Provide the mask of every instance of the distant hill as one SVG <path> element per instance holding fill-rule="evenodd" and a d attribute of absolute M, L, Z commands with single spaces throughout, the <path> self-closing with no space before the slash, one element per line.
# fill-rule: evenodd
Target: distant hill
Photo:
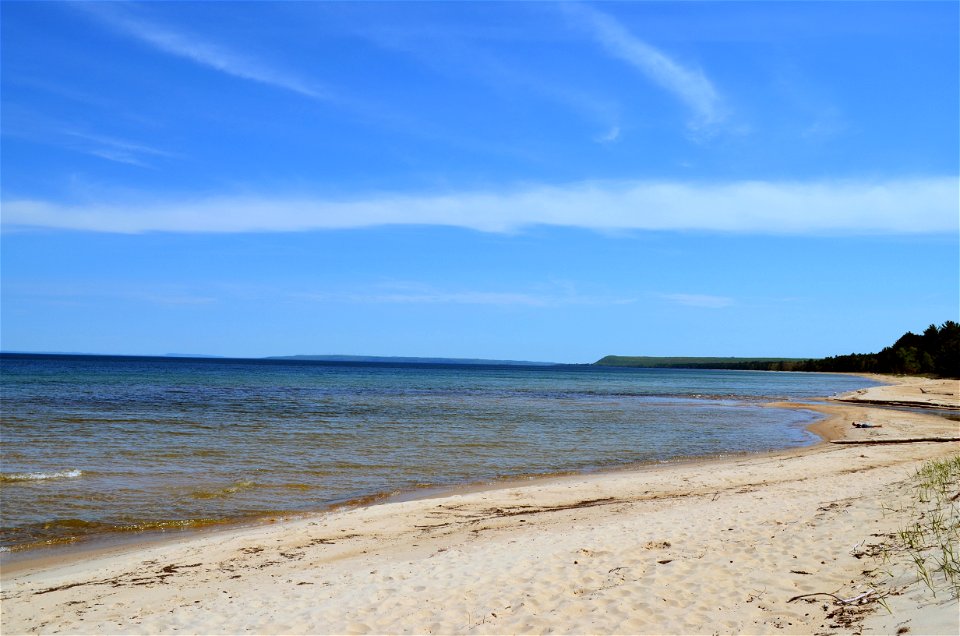
<path fill-rule="evenodd" d="M 663 357 L 641 356 L 623 356 L 609 355 L 593 363 L 598 366 L 652 368 L 726 369 L 761 370 L 784 370 L 783 366 L 790 366 L 805 360 L 800 358 L 758 358 L 736 357 Z"/>
<path fill-rule="evenodd" d="M 272 356 L 264 359 L 277 360 L 292 360 L 338 362 L 385 363 L 410 364 L 449 364 L 472 365 L 501 366 L 554 366 L 556 363 L 526 361 L 477 359 L 469 358 L 442 358 L 420 357 L 372 356 L 338 355 L 295 355 L 291 356 Z"/>
<path fill-rule="evenodd" d="M 163 355 L 100 354 L 0 351 L 0 356 L 13 358 L 22 357 L 87 358 L 111 358 L 169 360 L 188 360 L 234 361 L 255 362 L 259 360 L 268 361 L 303 361 L 326 362 L 402 364 L 437 364 L 489 366 L 564 366 L 558 363 L 527 361 L 454 358 L 372 356 L 334 355 L 308 355 L 276 356 L 252 358 L 236 358 L 198 354 L 186 354 L 170 353 Z"/>

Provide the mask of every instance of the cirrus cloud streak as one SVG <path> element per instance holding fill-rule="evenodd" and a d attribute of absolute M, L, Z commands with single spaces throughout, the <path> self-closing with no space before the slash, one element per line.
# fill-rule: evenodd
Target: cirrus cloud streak
<path fill-rule="evenodd" d="M 564 9 L 577 17 L 582 25 L 586 26 L 609 54 L 626 62 L 640 71 L 657 84 L 673 94 L 685 103 L 696 113 L 696 117 L 690 124 L 690 128 L 697 129 L 715 124 L 723 118 L 720 109 L 721 98 L 711 82 L 700 69 L 685 67 L 654 47 L 630 33 L 621 23 L 610 16 L 586 5 L 573 3 L 563 5 Z"/>
<path fill-rule="evenodd" d="M 132 7 L 124 3 L 77 3 L 75 7 L 86 12 L 123 33 L 137 39 L 162 52 L 189 60 L 197 64 L 234 77 L 255 82 L 293 92 L 317 100 L 335 100 L 329 91 L 319 88 L 316 84 L 285 71 L 270 67 L 253 58 L 219 45 L 204 41 L 195 34 L 182 33 L 135 17 L 123 11 Z"/>
<path fill-rule="evenodd" d="M 4 200 L 2 220 L 5 228 L 41 228 L 116 233 L 170 232 L 207 233 L 295 232 L 397 225 L 450 226 L 490 232 L 510 232 L 525 227 L 541 225 L 607 230 L 694 230 L 758 234 L 887 233 L 908 234 L 957 232 L 960 183 L 954 176 L 883 181 L 860 181 L 687 183 L 643 181 L 589 182 L 557 186 L 531 186 L 504 192 L 474 191 L 437 194 L 381 194 L 338 199 L 309 196 L 226 196 L 158 201 L 154 197 L 89 203 L 63 203 L 32 199 Z"/>

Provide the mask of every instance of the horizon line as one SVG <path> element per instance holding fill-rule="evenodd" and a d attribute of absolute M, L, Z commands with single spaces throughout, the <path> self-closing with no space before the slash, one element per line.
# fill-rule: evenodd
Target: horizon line
<path fill-rule="evenodd" d="M 401 364 L 452 364 L 481 366 L 500 364 L 514 366 L 596 366 L 598 362 L 606 358 L 631 358 L 657 360 L 669 359 L 678 361 L 695 360 L 706 363 L 713 362 L 746 362 L 759 361 L 768 362 L 817 360 L 815 356 L 761 356 L 685 355 L 681 356 L 665 355 L 632 355 L 610 354 L 600 356 L 589 362 L 565 362 L 453 356 L 360 355 L 356 354 L 300 354 L 253 356 L 181 353 L 151 354 L 8 350 L 0 350 L 0 356 L 100 357 L 121 358 L 159 358 L 163 359 L 236 361 L 243 360 L 290 362 L 394 363 Z"/>

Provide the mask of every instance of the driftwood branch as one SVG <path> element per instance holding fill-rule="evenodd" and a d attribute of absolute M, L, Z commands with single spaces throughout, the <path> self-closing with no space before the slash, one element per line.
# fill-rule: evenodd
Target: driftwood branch
<path fill-rule="evenodd" d="M 870 590 L 855 597 L 848 599 L 844 599 L 839 601 L 839 603 L 844 604 L 852 604 L 866 598 L 876 594 L 875 590 L 871 588 Z"/>
<path fill-rule="evenodd" d="M 844 600 L 842 598 L 834 594 L 825 592 L 816 592 L 818 593 L 813 593 L 794 596 L 787 601 L 788 603 L 805 598 L 820 596 L 829 596 L 833 598 L 838 602 L 842 602 Z"/>
<path fill-rule="evenodd" d="M 855 597 L 844 599 L 832 593 L 824 592 L 820 592 L 800 595 L 790 598 L 787 602 L 793 602 L 800 599 L 818 596 L 827 596 L 831 597 L 840 605 L 847 605 L 856 603 L 873 595 L 876 595 L 876 591 L 873 588 Z"/>
<path fill-rule="evenodd" d="M 871 404 L 883 406 L 896 406 L 953 412 L 960 410 L 957 406 L 944 404 L 931 404 L 926 402 L 883 400 L 879 400 L 852 398 L 831 398 L 833 401 L 860 404 Z M 942 394 L 947 395 L 953 396 L 951 394 Z"/>
<path fill-rule="evenodd" d="M 928 442 L 935 442 L 939 443 L 948 442 L 960 442 L 960 437 L 916 437 L 912 438 L 885 438 L 856 440 L 850 439 L 832 440 L 831 443 L 836 444 L 855 444 L 866 445 L 889 444 Z"/>

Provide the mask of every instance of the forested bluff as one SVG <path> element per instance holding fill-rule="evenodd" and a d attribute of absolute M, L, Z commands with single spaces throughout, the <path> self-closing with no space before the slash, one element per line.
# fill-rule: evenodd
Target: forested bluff
<path fill-rule="evenodd" d="M 817 359 L 775 358 L 688 358 L 607 356 L 593 363 L 600 366 L 752 370 L 875 373 L 936 376 L 954 378 L 960 378 L 960 324 L 953 321 L 946 321 L 939 326 L 932 324 L 919 335 L 908 331 L 893 344 L 876 353 L 853 353 Z"/>

